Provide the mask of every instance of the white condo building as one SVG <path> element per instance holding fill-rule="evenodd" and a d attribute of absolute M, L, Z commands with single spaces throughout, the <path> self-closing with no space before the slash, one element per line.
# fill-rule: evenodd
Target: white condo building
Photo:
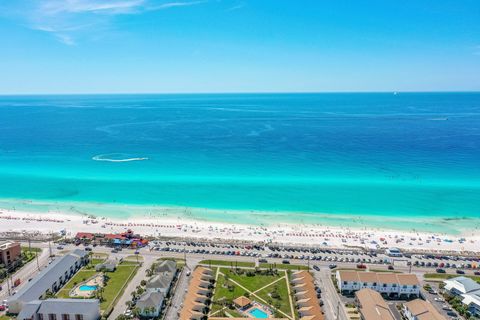
<path fill-rule="evenodd" d="M 470 278 L 462 276 L 449 279 L 444 281 L 445 286 L 444 289 L 453 295 L 462 297 L 462 303 L 467 307 L 469 312 L 476 316 L 480 316 L 480 284 L 479 284 Z"/>
<path fill-rule="evenodd" d="M 354 271 L 344 270 L 340 270 L 336 272 L 337 285 L 342 294 L 352 294 L 359 290 L 366 288 L 374 290 L 388 297 L 403 297 L 408 298 L 419 297 L 420 293 L 420 284 L 416 276 L 412 274 L 379 273 L 371 272 Z"/>

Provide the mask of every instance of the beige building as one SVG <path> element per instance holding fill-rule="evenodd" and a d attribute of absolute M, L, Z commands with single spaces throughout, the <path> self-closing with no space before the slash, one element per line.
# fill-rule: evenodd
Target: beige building
<path fill-rule="evenodd" d="M 188 288 L 188 292 L 183 303 L 183 307 L 180 313 L 179 320 L 200 320 L 206 317 L 208 306 L 213 288 L 211 282 L 214 278 L 213 272 L 211 269 L 204 267 L 198 267 L 192 274 L 191 280 Z"/>
<path fill-rule="evenodd" d="M 357 291 L 355 294 L 357 304 L 362 320 L 395 320 L 395 319 L 387 304 L 380 294 L 377 291 L 367 288 Z"/>
<path fill-rule="evenodd" d="M 3 264 L 8 267 L 9 266 L 21 258 L 21 248 L 20 243 L 11 241 L 2 241 L 4 242 L 0 242 L 0 264 Z"/>
<path fill-rule="evenodd" d="M 435 308 L 432 304 L 426 301 L 420 299 L 416 299 L 411 301 L 404 304 L 403 307 L 403 313 L 405 317 L 409 320 L 446 320 Z"/>
<path fill-rule="evenodd" d="M 324 318 L 319 302 L 318 296 L 315 287 L 314 280 L 311 274 L 308 271 L 304 270 L 302 271 L 298 271 L 293 273 L 291 279 L 291 283 L 293 288 L 294 294 L 298 308 L 298 312 L 301 320 L 323 320 Z"/>

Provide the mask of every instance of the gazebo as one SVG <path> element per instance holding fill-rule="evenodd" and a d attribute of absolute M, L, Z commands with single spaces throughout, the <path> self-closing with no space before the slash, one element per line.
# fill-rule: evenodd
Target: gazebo
<path fill-rule="evenodd" d="M 241 296 L 233 300 L 234 305 L 240 309 L 245 309 L 251 306 L 252 301 L 248 298 L 244 296 Z"/>

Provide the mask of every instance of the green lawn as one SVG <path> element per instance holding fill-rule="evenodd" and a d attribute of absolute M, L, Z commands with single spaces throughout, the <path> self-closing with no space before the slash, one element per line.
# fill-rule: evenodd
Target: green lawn
<path fill-rule="evenodd" d="M 95 266 L 99 264 L 104 262 L 106 260 L 104 259 L 92 258 L 94 259 L 91 259 L 89 264 L 88 265 L 84 267 L 84 269 L 91 270 L 95 270 Z"/>
<path fill-rule="evenodd" d="M 253 270 L 247 269 L 243 269 L 244 274 L 237 274 L 227 267 L 224 267 L 219 269 L 221 273 L 218 278 L 215 287 L 215 292 L 212 301 L 212 313 L 222 308 L 221 301 L 226 300 L 233 300 L 241 296 L 250 291 L 250 298 L 264 304 L 266 303 L 273 307 L 277 307 L 288 315 L 292 313 L 288 293 L 289 281 L 285 278 L 285 272 L 280 271 L 278 275 L 268 275 L 256 274 L 253 276 L 248 276 L 245 272 Z M 270 296 L 274 291 L 278 293 L 278 297 L 274 298 Z M 253 295 L 255 294 L 266 302 L 262 301 Z M 226 285 L 226 276 L 228 279 L 228 285 Z M 226 311 L 233 315 L 230 309 Z"/>
<path fill-rule="evenodd" d="M 288 291 L 287 286 L 287 280 L 285 279 L 275 283 L 268 287 L 256 293 L 260 297 L 267 301 L 271 300 L 273 306 L 279 306 L 279 309 L 287 314 L 291 314 Z M 274 298 L 271 296 L 274 291 L 278 292 L 278 297 Z"/>
<path fill-rule="evenodd" d="M 126 285 L 135 274 L 138 268 L 138 265 L 119 265 L 114 272 L 106 272 L 106 275 L 110 278 L 105 287 L 103 295 L 105 301 L 101 302 L 101 310 L 106 310 L 111 307 L 113 307 L 116 301 L 123 293 L 124 289 Z"/>
<path fill-rule="evenodd" d="M 23 257 L 23 263 L 27 263 L 34 259 L 36 255 L 41 253 L 41 249 L 39 248 L 31 247 L 29 250 L 29 247 L 23 247 L 22 245 L 21 250 Z"/>
<path fill-rule="evenodd" d="M 213 302 L 219 302 L 223 300 L 228 299 L 232 300 L 244 294 L 246 291 L 238 286 L 234 285 L 233 290 L 234 291 L 229 291 L 229 290 L 225 285 L 225 277 L 221 275 L 220 274 L 216 283 L 214 296 L 212 299 Z M 215 303 L 213 303 L 212 306 L 212 312 L 214 312 L 222 308 L 222 306 Z"/>
<path fill-rule="evenodd" d="M 258 290 L 258 289 L 263 287 L 279 278 L 278 276 L 263 275 L 247 276 L 245 274 L 239 275 L 226 268 L 221 268 L 221 272 L 223 273 L 231 279 L 236 281 L 242 285 L 249 290 L 252 291 Z M 280 278 L 281 276 L 283 274 L 280 274 Z"/>
<path fill-rule="evenodd" d="M 385 273 L 404 273 L 401 271 L 381 269 L 370 269 L 367 271 L 380 273 L 382 272 Z"/>
<path fill-rule="evenodd" d="M 205 265 L 212 265 L 240 267 L 250 268 L 254 268 L 255 266 L 254 262 L 234 261 L 212 260 L 203 260 L 198 263 Z M 307 266 L 300 265 L 286 264 L 276 264 L 266 263 L 259 264 L 259 268 L 275 268 L 285 270 L 308 270 Z"/>
<path fill-rule="evenodd" d="M 69 293 L 72 288 L 77 284 L 88 279 L 89 278 L 94 276 L 97 272 L 94 270 L 87 270 L 83 268 L 77 272 L 74 277 L 73 276 L 62 289 L 58 291 L 57 296 L 59 298 L 69 298 Z"/>
<path fill-rule="evenodd" d="M 102 312 L 113 307 L 116 301 L 122 294 L 126 285 L 135 274 L 138 268 L 137 264 L 133 262 L 119 264 L 114 272 L 105 272 L 105 274 L 109 279 L 104 289 L 103 295 L 104 301 L 102 301 L 100 307 Z M 77 273 L 57 294 L 57 298 L 69 298 L 69 292 L 75 285 L 92 277 L 97 273 L 94 269 L 89 266 L 86 266 L 77 272 Z M 103 261 L 102 259 L 92 259 L 92 265 Z"/>
<path fill-rule="evenodd" d="M 480 276 L 461 275 L 455 274 L 451 274 L 433 273 L 428 273 L 423 276 L 427 279 L 447 279 L 454 278 L 460 276 L 464 276 L 472 279 L 480 283 Z"/>

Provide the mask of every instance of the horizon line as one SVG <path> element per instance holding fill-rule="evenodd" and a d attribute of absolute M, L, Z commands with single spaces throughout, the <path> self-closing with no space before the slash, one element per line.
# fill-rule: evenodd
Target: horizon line
<path fill-rule="evenodd" d="M 480 93 L 480 90 L 457 90 L 453 91 L 445 90 L 430 90 L 426 91 L 404 90 L 399 91 L 391 90 L 365 91 L 337 90 L 339 91 L 236 91 L 214 92 L 201 91 L 197 92 L 90 92 L 68 93 L 0 93 L 1 97 L 10 96 L 75 96 L 98 95 L 215 95 L 254 94 L 330 94 L 336 94 L 340 93 L 349 94 L 387 93 L 397 94 L 406 93 Z"/>

